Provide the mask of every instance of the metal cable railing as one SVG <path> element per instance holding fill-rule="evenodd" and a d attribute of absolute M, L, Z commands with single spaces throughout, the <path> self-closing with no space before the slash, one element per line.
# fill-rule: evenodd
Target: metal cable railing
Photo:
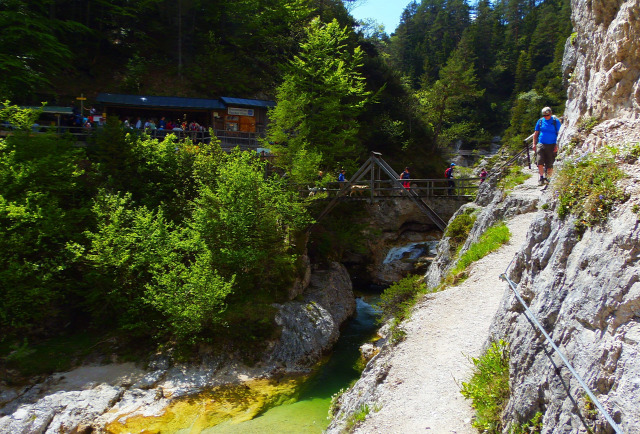
<path fill-rule="evenodd" d="M 526 153 L 527 157 L 527 163 L 530 170 L 531 168 L 531 158 L 529 152 L 530 147 L 529 142 L 532 142 L 533 138 L 533 134 L 523 140 L 524 148 L 516 153 L 517 154 L 512 155 L 510 159 L 497 167 L 492 168 L 487 177 L 488 178 L 492 177 L 498 174 L 502 173 L 503 169 L 511 165 L 520 158 Z"/>
<path fill-rule="evenodd" d="M 541 332 L 557 354 L 558 354 L 572 375 L 576 378 L 591 400 L 602 414 L 616 433 L 623 434 L 623 432 L 611 417 L 581 377 L 575 370 L 564 355 L 556 345 L 529 308 L 516 288 L 516 284 L 507 277 L 508 270 L 513 262 L 513 259 L 504 273 L 500 275 L 501 279 L 507 282 L 519 301 L 525 309 L 529 319 Z"/>

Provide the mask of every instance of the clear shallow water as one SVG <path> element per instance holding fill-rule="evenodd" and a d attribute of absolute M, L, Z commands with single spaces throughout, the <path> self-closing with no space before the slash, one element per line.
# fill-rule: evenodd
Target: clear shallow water
<path fill-rule="evenodd" d="M 254 380 L 239 386 L 223 387 L 178 401 L 171 405 L 162 416 L 156 417 L 133 416 L 123 424 L 116 422 L 107 426 L 107 433 L 178 433 L 182 434 L 209 433 L 258 433 L 262 434 L 277 433 L 320 433 L 329 425 L 328 412 L 332 396 L 358 378 L 360 374 L 356 366 L 360 358 L 359 346 L 374 336 L 377 327 L 376 320 L 379 314 L 372 306 L 380 298 L 375 296 L 366 296 L 356 299 L 357 315 L 342 328 L 340 337 L 328 359 L 307 379 L 293 377 L 276 380 Z"/>
<path fill-rule="evenodd" d="M 351 382 L 359 377 L 360 373 L 356 368 L 356 364 L 360 357 L 359 347 L 374 335 L 377 328 L 376 320 L 379 314 L 372 305 L 378 302 L 378 297 L 367 296 L 357 299 L 357 316 L 345 325 L 330 357 L 311 378 L 302 385 L 299 397 L 296 401 L 273 407 L 260 416 L 248 421 L 237 423 L 228 421 L 203 431 L 205 433 L 321 433 L 329 423 L 328 412 L 332 396 L 341 389 L 348 387 Z"/>

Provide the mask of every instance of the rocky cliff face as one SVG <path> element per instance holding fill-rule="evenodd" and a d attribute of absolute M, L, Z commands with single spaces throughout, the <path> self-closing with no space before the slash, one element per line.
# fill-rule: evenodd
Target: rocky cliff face
<path fill-rule="evenodd" d="M 624 432 L 640 432 L 640 216 L 637 211 L 640 201 L 640 166 L 636 158 L 628 158 L 619 165 L 629 176 L 620 183 L 629 199 L 614 210 L 605 225 L 588 229 L 581 238 L 576 234 L 573 219 L 560 220 L 557 216 L 555 199 L 551 193 L 545 199 L 549 207 L 538 213 L 529 231 L 527 240 L 512 267 L 511 275 L 537 318 Z M 561 153 L 571 141 L 574 153 L 594 152 L 603 147 L 623 148 L 640 141 L 640 1 L 572 0 L 575 35 L 567 43 L 564 64 L 565 77 L 570 81 L 565 125 L 561 134 Z M 539 333 L 530 324 L 512 293 L 507 291 L 492 326 L 492 339 L 504 339 L 511 344 L 510 378 L 513 392 L 502 417 L 509 423 L 528 421 L 538 410 L 543 413 L 543 433 L 584 432 L 588 427 L 595 432 L 613 432 L 612 428 L 586 398 L 584 392 Z M 590 132 L 581 127 L 587 118 L 597 119 L 600 123 Z"/>
<path fill-rule="evenodd" d="M 388 285 L 399 280 L 409 274 L 424 272 L 433 256 L 432 249 L 443 234 L 428 217 L 413 202 L 406 198 L 395 198 L 397 199 L 380 201 L 365 205 L 366 216 L 360 223 L 369 228 L 375 228 L 376 234 L 366 233 L 362 235 L 366 240 L 366 252 L 347 254 L 344 260 L 355 278 L 365 279 L 379 285 Z M 468 200 L 463 198 L 436 197 L 424 199 L 446 222 Z"/>

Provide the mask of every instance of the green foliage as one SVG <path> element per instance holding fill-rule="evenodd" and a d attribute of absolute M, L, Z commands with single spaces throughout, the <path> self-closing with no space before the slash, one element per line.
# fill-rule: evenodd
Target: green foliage
<path fill-rule="evenodd" d="M 90 192 L 87 182 L 88 178 L 77 164 L 83 158 L 83 151 L 65 140 L 51 135 L 39 135 L 31 138 L 27 133 L 18 132 L 0 143 L 0 283 L 0 328 L 10 327 L 14 329 L 29 328 L 37 324 L 57 317 L 61 312 L 62 303 L 73 304 L 74 293 L 79 287 L 73 244 L 82 242 L 82 235 L 78 228 L 88 223 Z"/>
<path fill-rule="evenodd" d="M 0 296 L 0 328 L 5 334 L 30 333 L 46 328 L 56 334 L 64 324 L 126 330 L 130 335 L 175 340 L 178 344 L 234 335 L 234 340 L 262 341 L 274 333 L 272 304 L 284 295 L 286 287 L 300 271 L 296 261 L 303 247 L 297 234 L 311 221 L 297 194 L 280 178 L 265 178 L 263 162 L 250 152 L 223 153 L 217 142 L 196 146 L 188 141 L 178 142 L 172 134 L 162 141 L 125 133 L 112 118 L 86 150 L 58 136 L 17 131 L 0 142 Z M 30 114 L 7 104 L 7 114 L 29 126 Z M 25 351 L 16 351 L 14 357 L 19 357 Z"/>
<path fill-rule="evenodd" d="M 345 254 L 349 252 L 358 253 L 365 253 L 367 237 L 364 234 L 372 230 L 363 223 L 357 221 L 360 212 L 347 205 L 335 207 L 330 216 L 319 225 L 313 228 L 309 243 L 310 254 L 319 261 L 341 261 Z"/>
<path fill-rule="evenodd" d="M 470 113 L 466 108 L 483 95 L 484 90 L 478 89 L 476 76 L 473 65 L 466 59 L 461 51 L 455 51 L 448 60 L 446 65 L 439 73 L 440 78 L 433 85 L 417 94 L 422 107 L 424 115 L 434 131 L 434 145 L 442 147 L 450 145 L 457 140 L 466 140 L 476 136 L 481 131 L 478 124 L 470 121 Z"/>
<path fill-rule="evenodd" d="M 505 243 L 509 241 L 511 235 L 507 226 L 502 222 L 492 226 L 485 231 L 477 242 L 472 244 L 467 251 L 462 254 L 453 268 L 448 274 L 445 279 L 445 283 L 449 284 L 453 284 L 462 279 L 466 278 L 465 271 L 469 265 L 496 250 Z"/>
<path fill-rule="evenodd" d="M 342 388 L 340 390 L 331 396 L 331 400 L 328 412 L 328 418 L 331 419 L 337 414 L 340 409 L 339 401 L 341 397 L 348 389 Z"/>
<path fill-rule="evenodd" d="M 543 426 L 542 423 L 543 414 L 540 412 L 536 412 L 536 414 L 528 421 L 523 424 L 515 424 L 510 427 L 510 434 L 541 434 Z"/>
<path fill-rule="evenodd" d="M 472 208 L 467 208 L 464 212 L 455 217 L 452 222 L 448 225 L 444 236 L 450 238 L 449 242 L 451 249 L 456 250 L 465 242 L 475 222 L 477 215 Z"/>
<path fill-rule="evenodd" d="M 470 247 L 459 259 L 456 268 L 465 268 L 472 263 L 482 258 L 488 254 L 496 250 L 505 243 L 509 241 L 511 235 L 507 226 L 503 223 L 499 223 L 487 229 L 480 238 L 477 243 L 473 243 Z"/>
<path fill-rule="evenodd" d="M 623 202 L 627 199 L 622 189 L 616 183 L 626 175 L 618 166 L 614 157 L 604 153 L 599 155 L 595 154 L 589 154 L 574 160 L 566 160 L 562 168 L 556 173 L 553 187 L 558 194 L 558 217 L 564 218 L 571 214 L 576 217 L 576 228 L 580 234 L 587 228 L 605 221 L 616 204 Z"/>
<path fill-rule="evenodd" d="M 134 53 L 134 56 L 129 59 L 126 65 L 126 71 L 123 80 L 123 86 L 125 90 L 130 93 L 138 93 L 142 85 L 142 80 L 147 68 L 146 65 L 146 59 Z"/>
<path fill-rule="evenodd" d="M 38 118 L 42 114 L 42 109 L 23 109 L 15 105 L 12 105 L 9 100 L 7 100 L 0 104 L 0 121 L 4 121 L 9 123 L 13 129 L 24 131 L 29 131 Z"/>
<path fill-rule="evenodd" d="M 265 179 L 263 164 L 250 153 L 237 151 L 224 158 L 218 170 L 218 176 L 214 185 L 202 187 L 195 207 L 192 228 L 201 233 L 215 263 L 223 276 L 237 275 L 237 283 L 245 289 L 258 286 L 264 289 L 277 287 L 288 281 L 295 272 L 295 255 L 291 255 L 291 246 L 288 241 L 290 233 L 306 226 L 310 221 L 303 206 L 297 199 L 297 192 L 286 190 L 284 181 L 276 177 Z"/>
<path fill-rule="evenodd" d="M 524 173 L 521 166 L 514 165 L 509 167 L 508 167 L 507 171 L 500 179 L 498 183 L 498 187 L 502 189 L 503 191 L 508 192 L 518 185 L 522 184 L 533 175 L 529 173 Z"/>
<path fill-rule="evenodd" d="M 383 313 L 383 318 L 396 317 L 404 319 L 411 308 L 415 303 L 417 296 L 425 293 L 427 289 L 425 284 L 421 276 L 407 276 L 385 289 L 377 306 Z"/>
<path fill-rule="evenodd" d="M 578 124 L 578 131 L 583 132 L 587 134 L 589 133 L 599 124 L 600 120 L 596 117 L 591 116 L 593 117 L 586 117 L 581 119 Z"/>
<path fill-rule="evenodd" d="M 346 423 L 346 432 L 353 432 L 359 423 L 363 422 L 366 418 L 366 417 L 370 412 L 370 407 L 366 404 L 362 404 L 357 411 L 352 414 L 347 418 Z"/>
<path fill-rule="evenodd" d="M 502 432 L 503 424 L 500 416 L 509 397 L 509 346 L 505 341 L 501 340 L 493 343 L 480 358 L 471 358 L 474 365 L 474 371 L 470 381 L 462 383 L 461 392 L 464 397 L 472 400 L 472 406 L 475 410 L 477 416 L 471 425 L 483 432 L 496 433 Z"/>
<path fill-rule="evenodd" d="M 30 2 L 22 0 L 3 0 L 0 12 L 0 67 L 0 74 L 3 78 L 0 82 L 0 95 L 17 98 L 27 96 L 37 89 L 41 89 L 50 84 L 50 77 L 61 72 L 67 65 L 67 61 L 72 58 L 72 51 L 60 36 L 74 32 L 80 37 L 84 36 L 85 27 L 78 23 L 64 21 L 55 17 L 46 2 Z"/>
<path fill-rule="evenodd" d="M 359 127 L 356 117 L 369 99 L 370 92 L 366 91 L 364 78 L 358 70 L 362 65 L 363 54 L 359 46 L 350 51 L 347 44 L 351 32 L 345 27 L 341 27 L 336 20 L 324 25 L 319 19 L 313 19 L 306 32 L 306 39 L 300 44 L 300 52 L 290 64 L 288 73 L 277 91 L 277 106 L 271 110 L 268 137 L 271 147 L 279 157 L 279 162 L 294 178 L 295 182 L 306 182 L 315 177 L 318 169 L 314 165 L 321 161 L 324 167 L 336 168 L 339 162 L 355 158 L 358 154 L 358 135 Z"/>
<path fill-rule="evenodd" d="M 21 375 L 26 377 L 36 375 L 50 374 L 56 371 L 60 372 L 68 370 L 73 366 L 74 359 L 88 355 L 91 351 L 96 349 L 97 341 L 96 336 L 84 332 L 71 335 L 67 334 L 54 337 L 44 342 L 30 343 L 26 338 L 20 343 L 9 344 L 3 343 L 0 347 L 0 353 L 3 357 L 7 368 L 17 370 Z"/>
<path fill-rule="evenodd" d="M 422 295 L 429 291 L 421 276 L 407 276 L 385 289 L 377 306 L 382 310 L 381 321 L 392 318 L 390 332 L 391 333 L 390 340 L 394 344 L 404 339 L 406 333 L 400 326 L 401 322 L 408 318 L 413 307 Z"/>

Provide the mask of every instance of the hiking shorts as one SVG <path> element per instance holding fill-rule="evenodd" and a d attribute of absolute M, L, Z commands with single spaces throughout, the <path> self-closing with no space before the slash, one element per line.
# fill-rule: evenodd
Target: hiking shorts
<path fill-rule="evenodd" d="M 536 149 L 537 165 L 542 165 L 549 169 L 553 168 L 553 167 L 557 153 L 554 151 L 556 144 L 540 144 L 539 142 Z"/>

